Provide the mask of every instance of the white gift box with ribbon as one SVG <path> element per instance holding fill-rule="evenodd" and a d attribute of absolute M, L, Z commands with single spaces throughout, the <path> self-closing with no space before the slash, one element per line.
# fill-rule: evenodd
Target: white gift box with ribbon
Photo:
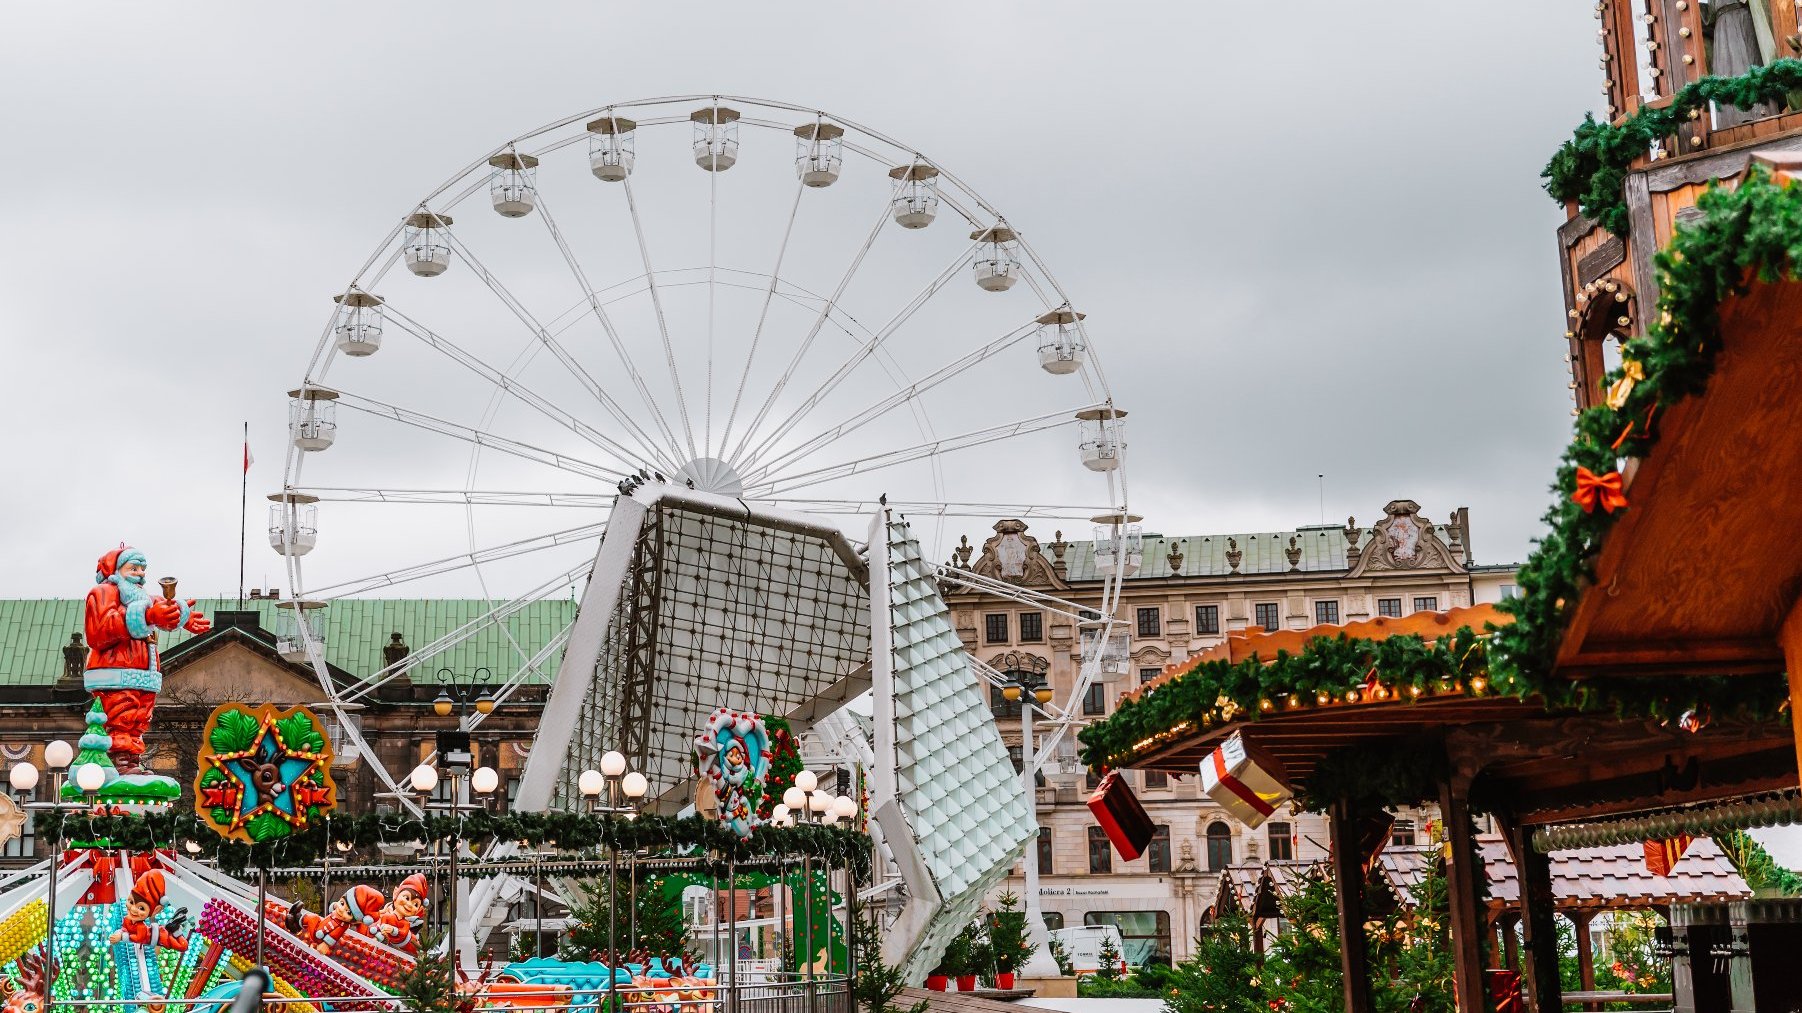
<path fill-rule="evenodd" d="M 1205 794 L 1249 828 L 1256 828 L 1275 812 L 1276 807 L 1289 800 L 1293 794 L 1287 785 L 1287 774 L 1281 763 L 1262 750 L 1245 742 L 1242 734 L 1235 733 L 1200 763 L 1201 786 Z"/>

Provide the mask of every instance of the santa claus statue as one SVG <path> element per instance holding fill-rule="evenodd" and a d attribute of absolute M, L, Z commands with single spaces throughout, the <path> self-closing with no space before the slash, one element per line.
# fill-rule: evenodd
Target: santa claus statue
<path fill-rule="evenodd" d="M 142 551 L 122 545 L 99 558 L 95 586 L 86 596 L 85 633 L 89 647 L 84 682 L 103 710 L 111 760 L 119 775 L 143 775 L 144 736 L 162 683 L 156 640 L 157 631 L 183 629 L 196 634 L 210 630 L 210 621 L 194 607 L 194 601 L 154 595 L 145 586 L 147 559 Z M 163 582 L 172 593 L 174 581 Z"/>

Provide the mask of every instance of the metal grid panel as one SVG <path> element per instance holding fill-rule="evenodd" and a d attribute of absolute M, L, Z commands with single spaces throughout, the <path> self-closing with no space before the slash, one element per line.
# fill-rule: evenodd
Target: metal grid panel
<path fill-rule="evenodd" d="M 908 960 L 909 973 L 920 974 L 939 959 L 951 937 L 975 915 L 984 896 L 1005 874 L 1037 831 L 1033 816 L 967 654 L 939 592 L 934 567 L 927 562 L 904 521 L 891 520 L 887 526 L 898 795 L 918 843 L 919 854 L 937 886 L 942 902 Z"/>
<path fill-rule="evenodd" d="M 559 784 L 555 805 L 569 806 L 579 771 L 598 766 L 600 754 L 616 747 L 663 792 L 691 783 L 694 773 L 692 740 L 706 718 L 719 706 L 783 716 L 812 713 L 822 700 L 846 702 L 868 688 L 866 664 L 870 648 L 867 591 L 836 545 L 817 533 L 799 532 L 752 514 L 726 515 L 665 500 L 651 509 L 642 528 Z"/>

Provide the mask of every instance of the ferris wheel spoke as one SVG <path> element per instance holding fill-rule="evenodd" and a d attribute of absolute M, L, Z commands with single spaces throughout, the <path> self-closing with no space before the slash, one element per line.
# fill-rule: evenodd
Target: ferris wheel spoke
<path fill-rule="evenodd" d="M 749 469 L 798 424 L 864 362 L 877 353 L 884 343 L 955 276 L 969 259 L 975 246 L 962 252 L 850 356 L 810 395 L 745 457 L 742 467 Z"/>
<path fill-rule="evenodd" d="M 681 418 L 690 459 L 700 457 L 696 449 L 692 424 L 679 374 L 675 353 L 663 307 L 661 293 L 658 286 L 632 181 L 629 174 L 623 181 L 624 192 L 648 286 L 648 290 L 656 319 L 668 369 L 677 403 L 677 411 Z M 712 280 L 710 269 L 709 285 Z"/>
<path fill-rule="evenodd" d="M 805 184 L 797 180 L 793 201 L 764 294 L 758 318 L 723 431 L 720 452 L 723 457 L 731 440 L 732 432 L 771 306 L 780 284 L 781 271 L 798 214 L 798 210 Z"/>
<path fill-rule="evenodd" d="M 497 709 L 508 701 L 520 687 L 527 683 L 527 675 L 538 676 L 540 681 L 546 682 L 544 669 L 549 665 L 550 659 L 566 645 L 574 625 L 573 621 L 550 638 L 539 650 L 524 660 L 520 667 L 493 692 L 493 701 Z M 488 715 L 478 711 L 463 717 L 462 724 L 464 731 L 473 731 Z M 548 674 L 554 679 L 555 669 Z"/>
<path fill-rule="evenodd" d="M 288 492 L 313 496 L 323 502 L 374 503 L 415 505 L 499 506 L 526 506 L 589 509 L 609 509 L 617 497 L 615 493 L 434 489 L 398 489 L 363 487 L 323 487 L 293 487 Z"/>
<path fill-rule="evenodd" d="M 866 239 L 853 258 L 830 297 L 824 301 L 808 332 L 785 369 L 779 376 L 757 412 L 745 429 L 736 448 L 726 460 L 735 467 L 744 454 L 748 442 L 759 430 L 790 379 L 795 375 L 837 303 L 849 286 L 890 216 L 891 202 L 885 200 Z"/>
<path fill-rule="evenodd" d="M 956 359 L 923 378 L 891 394 L 804 442 L 772 458 L 765 466 L 766 471 L 774 472 L 793 464 L 832 444 L 932 389 L 1012 347 L 1035 331 L 1036 323 L 1030 322 L 1013 331 Z"/>
<path fill-rule="evenodd" d="M 446 239 L 497 298 L 529 329 L 536 338 L 616 421 L 633 433 L 648 447 L 656 447 L 632 417 L 506 287 L 493 272 L 486 268 L 467 246 L 446 230 Z M 661 423 L 662 417 L 646 391 L 641 390 L 656 420 Z M 546 221 L 550 222 L 549 211 L 540 198 L 539 206 Z M 674 467 L 670 460 L 659 457 L 667 465 Z M 628 372 L 635 374 L 628 361 Z"/>
<path fill-rule="evenodd" d="M 973 431 L 871 456 L 765 481 L 754 480 L 748 484 L 747 495 L 753 498 L 773 496 L 859 474 L 865 474 L 914 461 L 938 456 L 1069 424 L 1079 411 L 1100 407 L 1095 404 L 1057 411 L 1020 421 Z"/>
<path fill-rule="evenodd" d="M 428 660 L 507 620 L 530 605 L 543 600 L 549 595 L 580 580 L 592 566 L 589 562 L 572 568 L 472 620 L 457 627 L 433 641 L 414 650 L 403 658 L 376 671 L 344 695 L 344 702 L 352 703 Z"/>
<path fill-rule="evenodd" d="M 340 390 L 337 401 L 340 406 L 502 452 L 524 459 L 597 480 L 616 482 L 628 476 L 628 472 L 491 434 L 416 411 Z"/>
<path fill-rule="evenodd" d="M 631 430 L 643 443 L 641 451 L 634 451 L 541 396 L 519 381 L 489 366 L 444 337 L 390 307 L 387 317 L 413 336 L 534 409 L 561 426 L 579 435 L 598 448 L 612 453 L 627 472 L 644 459 L 643 454 L 656 455 L 655 445 L 634 425 Z"/>
<path fill-rule="evenodd" d="M 352 580 L 306 590 L 305 598 L 328 600 L 352 596 L 502 559 L 514 557 L 599 537 L 606 524 L 600 522 L 565 529 L 446 557 Z"/>
<path fill-rule="evenodd" d="M 1005 581 L 980 575 L 969 569 L 938 564 L 937 576 L 940 581 L 956 584 L 971 590 L 997 596 L 1085 623 L 1095 621 L 1095 611 L 1089 607 Z"/>
<path fill-rule="evenodd" d="M 625 346 L 624 342 L 565 238 L 541 193 L 537 205 L 541 218 L 597 321 L 601 325 L 627 374 L 676 458 L 666 459 L 665 464 L 675 471 L 675 460 L 682 457 L 682 445 Z M 657 314 L 672 378 L 675 374 L 674 354 L 663 317 L 656 281 L 647 257 L 645 280 Z M 678 409 L 692 457 L 693 437 L 679 383 L 676 384 Z M 629 206 L 631 202 L 630 178 L 625 181 Z M 637 216 L 634 205 L 632 214 L 636 226 Z M 645 247 L 640 234 L 641 253 Z"/>

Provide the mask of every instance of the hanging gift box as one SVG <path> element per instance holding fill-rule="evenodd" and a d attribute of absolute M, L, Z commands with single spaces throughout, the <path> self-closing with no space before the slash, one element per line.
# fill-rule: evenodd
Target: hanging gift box
<path fill-rule="evenodd" d="M 1088 806 L 1123 860 L 1131 861 L 1140 856 L 1153 837 L 1154 828 L 1149 815 L 1120 775 L 1120 771 L 1109 771 L 1088 800 Z"/>
<path fill-rule="evenodd" d="M 1200 763 L 1201 787 L 1210 798 L 1249 828 L 1256 828 L 1274 813 L 1276 807 L 1293 797 L 1287 785 L 1287 775 L 1281 763 L 1268 754 L 1244 741 L 1242 734 L 1236 733 L 1224 742 Z"/>

